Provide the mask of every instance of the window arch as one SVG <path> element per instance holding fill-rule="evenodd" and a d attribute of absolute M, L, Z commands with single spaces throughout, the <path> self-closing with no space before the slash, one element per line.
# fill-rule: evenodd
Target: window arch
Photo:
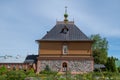
<path fill-rule="evenodd" d="M 67 71 L 67 66 L 68 66 L 66 62 L 63 62 L 62 65 L 62 71 L 65 72 Z"/>

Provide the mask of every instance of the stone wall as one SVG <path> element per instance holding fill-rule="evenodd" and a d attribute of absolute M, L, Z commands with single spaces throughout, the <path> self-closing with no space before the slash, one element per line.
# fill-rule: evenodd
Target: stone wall
<path fill-rule="evenodd" d="M 65 60 L 66 61 L 62 60 L 40 60 L 42 61 L 38 61 L 40 62 L 39 67 L 40 71 L 44 70 L 47 64 L 49 66 L 52 71 L 60 71 L 61 73 L 62 69 L 62 63 L 65 62 L 66 62 L 68 67 L 67 66 L 68 71 L 73 72 L 81 72 L 79 73 L 83 72 L 82 73 L 86 72 L 90 72 L 93 71 L 93 60 L 67 60 L 69 61 Z"/>

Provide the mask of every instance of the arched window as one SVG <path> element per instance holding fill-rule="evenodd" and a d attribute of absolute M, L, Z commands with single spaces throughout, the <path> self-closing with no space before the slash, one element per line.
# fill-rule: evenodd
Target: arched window
<path fill-rule="evenodd" d="M 68 54 L 68 46 L 67 45 L 63 45 L 63 54 Z"/>
<path fill-rule="evenodd" d="M 67 71 L 67 63 L 65 61 L 62 65 L 62 71 L 65 72 Z"/>

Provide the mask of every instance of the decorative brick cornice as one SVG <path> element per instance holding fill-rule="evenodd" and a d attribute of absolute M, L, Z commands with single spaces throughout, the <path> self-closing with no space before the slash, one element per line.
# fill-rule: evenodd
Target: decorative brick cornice
<path fill-rule="evenodd" d="M 93 60 L 93 57 L 48 57 L 50 56 L 44 57 L 46 56 L 42 57 L 43 56 L 39 57 L 38 56 L 38 60 Z"/>
<path fill-rule="evenodd" d="M 45 56 L 57 56 L 61 57 L 62 55 L 62 57 L 66 56 L 71 57 L 75 56 L 79 57 L 77 56 L 83 57 L 81 56 L 91 57 L 93 55 L 89 53 L 90 54 L 41 54 L 38 56 L 42 56 L 40 57 Z"/>

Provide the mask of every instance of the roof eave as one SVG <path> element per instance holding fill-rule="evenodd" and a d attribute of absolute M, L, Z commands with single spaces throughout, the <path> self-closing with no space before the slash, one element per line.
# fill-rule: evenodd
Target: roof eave
<path fill-rule="evenodd" d="M 95 41 L 91 40 L 36 40 L 37 43 L 42 42 L 49 42 L 47 41 L 52 42 L 92 42 L 93 43 Z"/>

